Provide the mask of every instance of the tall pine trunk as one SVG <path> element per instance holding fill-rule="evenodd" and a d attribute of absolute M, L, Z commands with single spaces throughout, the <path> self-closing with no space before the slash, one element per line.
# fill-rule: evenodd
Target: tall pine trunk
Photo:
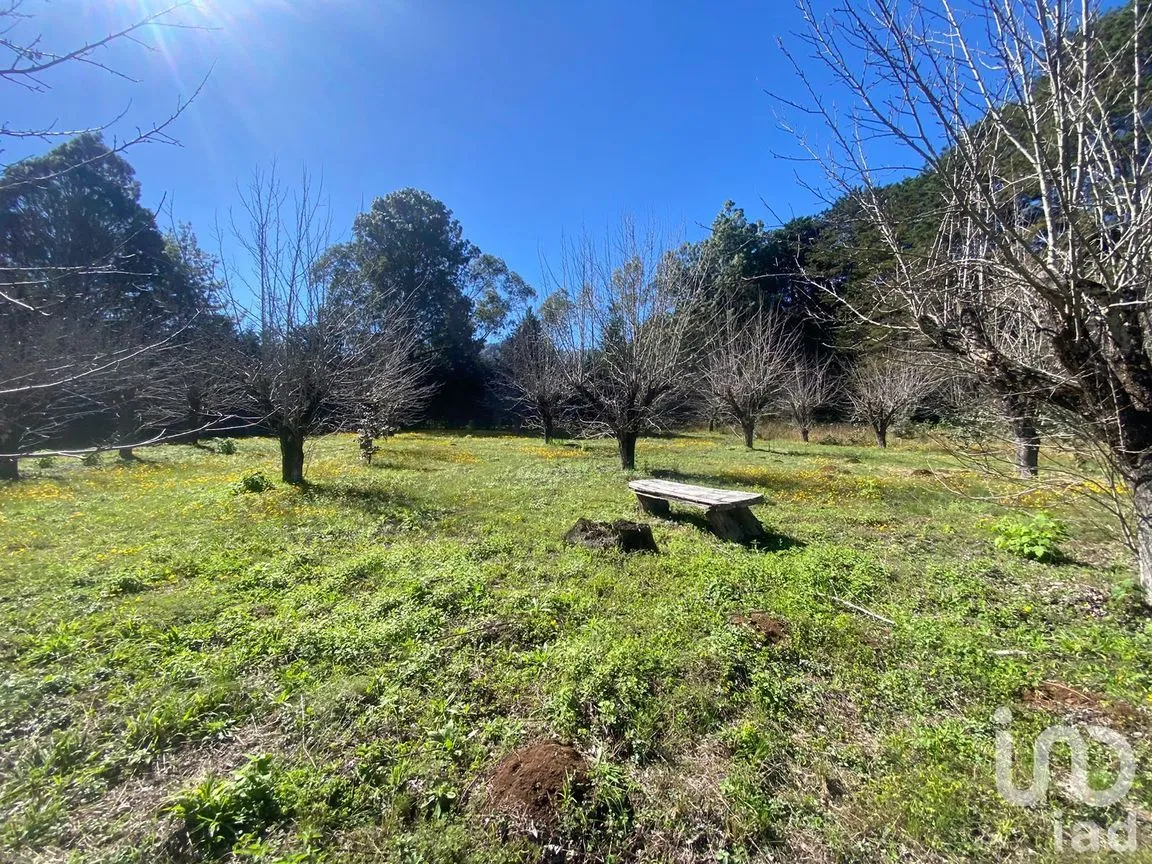
<path fill-rule="evenodd" d="M 638 434 L 634 431 L 625 431 L 617 434 L 619 452 L 621 463 L 621 467 L 625 470 L 635 470 L 635 459 L 636 445 Z"/>
<path fill-rule="evenodd" d="M 302 485 L 304 481 L 304 437 L 303 432 L 294 428 L 282 427 L 279 434 L 282 468 L 282 481 L 294 485 Z"/>

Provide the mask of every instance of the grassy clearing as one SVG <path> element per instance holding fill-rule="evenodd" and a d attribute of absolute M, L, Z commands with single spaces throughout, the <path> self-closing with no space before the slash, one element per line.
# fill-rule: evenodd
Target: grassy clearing
<path fill-rule="evenodd" d="M 150 449 L 139 464 L 53 465 L 0 492 L 0 653 L 4 671 L 0 725 L 0 856 L 15 861 L 532 861 L 540 848 L 484 816 L 485 778 L 497 759 L 525 742 L 548 737 L 571 742 L 592 760 L 592 792 L 565 807 L 560 845 L 608 861 L 901 860 L 1001 860 L 1054 857 L 1050 815 L 1102 818 L 1055 793 L 1048 806 L 1026 811 L 1003 803 L 993 782 L 993 711 L 1012 706 L 1021 741 L 1059 718 L 1102 718 L 1129 733 L 1142 764 L 1129 804 L 1152 811 L 1147 734 L 1152 727 L 1152 623 L 1135 608 L 1125 554 L 1100 530 L 1073 521 L 1064 563 L 1043 565 L 996 550 L 988 523 L 1004 511 L 973 496 L 1007 496 L 926 445 L 904 442 L 892 450 L 771 441 L 748 453 L 729 437 L 694 435 L 641 442 L 639 460 L 650 474 L 764 491 L 775 502 L 758 514 L 777 536 L 767 552 L 721 544 L 690 518 L 654 523 L 661 555 L 624 557 L 563 546 L 559 538 L 577 517 L 630 518 L 635 511 L 609 443 L 550 446 L 517 437 L 406 434 L 389 441 L 371 468 L 360 466 L 352 437 L 325 438 L 310 449 L 307 488 L 235 494 L 238 481 L 258 468 L 275 477 L 274 443 L 245 439 L 232 456 L 176 447 Z M 728 618 L 757 609 L 787 621 L 787 639 L 767 646 Z M 828 595 L 844 597 L 896 621 L 892 628 L 833 604 Z M 1042 502 L 1060 517 L 1060 500 Z"/>

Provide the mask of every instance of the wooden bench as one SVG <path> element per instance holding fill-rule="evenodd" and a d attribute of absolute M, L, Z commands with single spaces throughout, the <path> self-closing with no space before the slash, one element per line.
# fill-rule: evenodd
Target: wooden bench
<path fill-rule="evenodd" d="M 763 527 L 748 508 L 753 505 L 763 503 L 765 499 L 761 494 L 719 489 L 654 479 L 630 481 L 629 488 L 636 494 L 641 510 L 652 515 L 666 517 L 670 515 L 670 503 L 674 502 L 702 509 L 713 531 L 722 538 L 744 544 L 765 539 L 767 535 Z"/>

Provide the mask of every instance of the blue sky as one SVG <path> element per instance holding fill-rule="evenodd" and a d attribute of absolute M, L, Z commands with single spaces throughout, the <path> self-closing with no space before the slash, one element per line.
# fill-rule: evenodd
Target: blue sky
<path fill-rule="evenodd" d="M 539 285 L 541 254 L 554 258 L 562 233 L 601 227 L 627 210 L 698 237 L 727 198 L 768 222 L 821 209 L 819 201 L 797 181 L 797 170 L 816 180 L 814 168 L 776 158 L 776 152 L 799 152 L 779 124 L 765 87 L 796 93 L 791 69 L 775 43 L 803 26 L 790 0 L 628 0 L 565 3 L 523 0 L 203 0 L 198 19 L 214 23 L 213 31 L 167 30 L 154 35 L 155 52 L 132 47 L 101 57 L 139 80 L 135 85 L 80 67 L 46 78 L 52 90 L 40 95 L 5 92 L 6 118 L 13 126 L 55 121 L 68 128 L 100 123 L 131 106 L 119 134 L 162 117 L 211 70 L 203 92 L 174 129 L 182 147 L 144 146 L 129 151 L 150 207 L 166 199 L 179 220 L 191 222 L 208 246 L 213 223 L 236 201 L 236 182 L 272 160 L 292 174 L 304 164 L 324 179 L 337 235 L 348 235 L 354 215 L 375 197 L 404 186 L 422 187 L 452 207 L 470 239 Z M 26 0 L 48 46 L 67 46 L 161 5 L 161 0 Z"/>

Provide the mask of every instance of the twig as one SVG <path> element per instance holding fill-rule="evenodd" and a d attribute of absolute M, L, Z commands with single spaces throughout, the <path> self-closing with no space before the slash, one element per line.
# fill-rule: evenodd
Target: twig
<path fill-rule="evenodd" d="M 1094 701 L 1092 697 L 1067 685 L 1055 681 L 1047 680 L 1041 683 L 1050 688 L 1054 688 L 1079 697 L 1087 701 Z"/>
<path fill-rule="evenodd" d="M 848 601 L 835 595 L 830 595 L 820 594 L 837 604 L 856 612 L 860 613 L 876 620 L 890 626 L 896 626 L 896 622 L 868 609 Z"/>

